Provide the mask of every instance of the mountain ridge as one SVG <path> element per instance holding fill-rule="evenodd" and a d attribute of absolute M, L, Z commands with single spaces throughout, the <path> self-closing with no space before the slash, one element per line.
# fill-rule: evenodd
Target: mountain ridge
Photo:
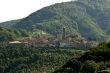
<path fill-rule="evenodd" d="M 110 21 L 109 22 L 110 14 L 110 5 L 109 7 L 110 1 L 108 0 L 105 1 L 101 0 L 80 0 L 76 1 L 66 2 L 60 3 L 43 8 L 42 9 L 37 11 L 33 13 L 27 17 L 23 19 L 14 25 L 10 26 L 13 28 L 17 28 L 24 29 L 28 31 L 32 31 L 33 30 L 32 26 L 35 25 L 35 28 L 39 30 L 41 30 L 53 35 L 57 34 L 61 34 L 62 32 L 62 28 L 65 27 L 66 27 L 66 34 L 69 35 L 81 35 L 82 37 L 89 38 L 96 38 L 100 39 L 101 38 L 105 38 L 109 36 L 110 35 L 109 31 Z"/>

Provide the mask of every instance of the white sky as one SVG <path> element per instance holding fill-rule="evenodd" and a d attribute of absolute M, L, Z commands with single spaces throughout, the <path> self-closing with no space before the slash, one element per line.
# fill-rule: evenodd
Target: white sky
<path fill-rule="evenodd" d="M 36 11 L 46 6 L 50 6 L 49 5 L 62 2 L 70 1 L 72 0 L 0 0 L 0 22 L 2 22 L 11 20 L 23 18 Z"/>

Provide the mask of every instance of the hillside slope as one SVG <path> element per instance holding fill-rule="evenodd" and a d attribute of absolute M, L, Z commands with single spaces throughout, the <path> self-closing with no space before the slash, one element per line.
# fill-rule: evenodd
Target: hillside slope
<path fill-rule="evenodd" d="M 102 43 L 101 43 L 95 48 L 93 48 L 79 56 L 75 56 L 64 65 L 58 70 L 53 73 L 110 73 L 110 56 L 109 58 L 110 54 L 110 42 L 105 42 L 107 43 L 104 42 Z"/>
<path fill-rule="evenodd" d="M 19 20 L 14 20 L 1 23 L 0 22 L 0 27 L 11 28 L 11 27 L 19 22 L 20 22 L 20 18 Z"/>
<path fill-rule="evenodd" d="M 4 42 L 8 41 L 12 41 L 17 39 L 18 38 L 23 37 L 27 37 L 28 35 L 28 34 L 26 31 L 22 30 L 10 29 L 2 28 L 0 27 L 0 43 L 6 41 Z"/>
<path fill-rule="evenodd" d="M 79 0 L 77 1 L 61 3 L 49 6 L 42 9 L 33 13 L 27 17 L 23 19 L 19 22 L 12 26 L 12 27 L 16 28 L 20 28 L 25 29 L 28 31 L 32 31 L 34 25 L 36 29 L 42 30 L 50 34 L 61 34 L 62 32 L 62 28 L 65 27 L 66 27 L 66 34 L 69 35 L 80 35 L 87 38 L 100 38 L 105 37 L 110 35 L 109 31 L 110 25 L 110 1 L 108 0 Z"/>

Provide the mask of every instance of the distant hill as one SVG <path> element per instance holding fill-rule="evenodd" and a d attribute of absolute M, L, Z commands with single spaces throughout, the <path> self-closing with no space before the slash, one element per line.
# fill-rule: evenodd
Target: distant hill
<path fill-rule="evenodd" d="M 14 20 L 1 23 L 0 22 L 0 27 L 11 28 L 11 27 L 19 22 L 20 22 L 20 18 L 19 20 Z"/>
<path fill-rule="evenodd" d="M 33 13 L 27 17 L 23 19 L 11 26 L 11 27 L 16 28 L 24 29 L 28 31 L 32 31 L 33 30 L 33 26 L 34 24 L 34 28 L 39 29 L 37 30 L 42 30 L 50 34 L 54 34 L 52 35 L 58 34 L 62 34 L 62 28 L 65 27 L 66 27 L 66 34 L 69 35 L 80 35 L 86 38 L 99 39 L 105 38 L 109 36 L 110 34 L 110 2 L 109 0 L 78 0 L 76 1 L 60 3 L 46 7 Z M 6 25 L 10 25 L 8 26 L 12 25 L 10 23 Z M 2 22 L 1 25 L 3 25 Z"/>
<path fill-rule="evenodd" d="M 1 28 L 0 26 L 0 43 L 6 41 L 12 41 L 17 39 L 21 37 L 27 37 L 28 35 L 28 33 L 26 31 L 22 30 L 11 29 Z"/>

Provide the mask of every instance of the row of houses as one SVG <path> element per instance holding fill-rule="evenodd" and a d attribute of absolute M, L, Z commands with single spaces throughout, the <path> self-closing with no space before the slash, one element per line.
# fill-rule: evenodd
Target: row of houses
<path fill-rule="evenodd" d="M 89 41 L 83 38 L 77 37 L 72 37 L 70 36 L 66 37 L 63 39 L 59 36 L 60 37 L 51 36 L 49 37 L 38 37 L 40 38 L 32 37 L 28 37 L 21 40 L 20 40 L 9 42 L 10 46 L 17 46 L 17 47 L 21 46 L 25 46 L 30 47 L 30 46 L 37 47 L 57 47 L 72 48 L 80 48 L 80 49 L 92 47 L 96 45 L 97 44 L 93 41 Z"/>

